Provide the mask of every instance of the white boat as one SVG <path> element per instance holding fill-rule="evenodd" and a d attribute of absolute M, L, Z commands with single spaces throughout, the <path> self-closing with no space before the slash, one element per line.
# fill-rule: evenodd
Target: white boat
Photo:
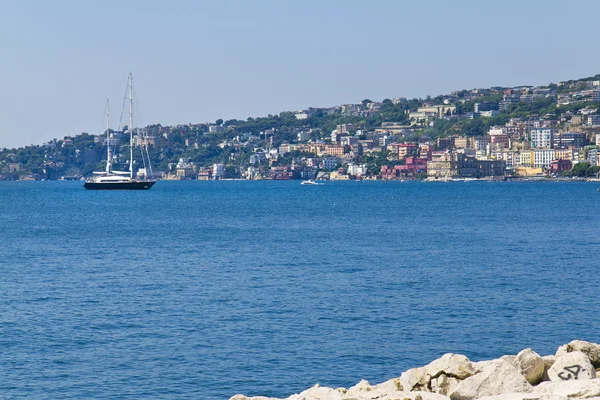
<path fill-rule="evenodd" d="M 84 188 L 91 190 L 146 190 L 151 188 L 157 181 L 148 179 L 140 180 L 134 179 L 133 140 L 133 81 L 132 74 L 130 71 L 128 79 L 129 107 L 129 123 L 128 127 L 130 139 L 130 150 L 129 171 L 116 171 L 112 170 L 112 164 L 110 142 L 110 135 L 109 104 L 107 98 L 106 112 L 107 134 L 106 132 L 107 152 L 107 158 L 105 171 L 93 172 L 94 176 L 85 182 Z M 148 153 L 147 148 L 142 149 L 142 156 L 146 164 L 143 151 L 146 150 L 147 162 L 148 162 L 146 171 L 149 171 L 152 176 L 152 170 Z"/>
<path fill-rule="evenodd" d="M 319 183 L 312 179 L 310 179 L 301 182 L 302 185 L 323 185 L 323 183 Z"/>

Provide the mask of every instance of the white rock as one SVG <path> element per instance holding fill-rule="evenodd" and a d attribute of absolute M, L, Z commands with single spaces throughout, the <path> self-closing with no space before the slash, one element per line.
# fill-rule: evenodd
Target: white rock
<path fill-rule="evenodd" d="M 284 400 L 282 399 L 274 398 L 270 398 L 262 396 L 257 396 L 249 397 L 239 394 L 237 394 L 230 398 L 230 400 Z"/>
<path fill-rule="evenodd" d="M 335 389 L 327 387 L 322 387 L 318 384 L 298 394 L 290 396 L 287 400 L 342 400 L 343 394 L 339 389 Z"/>
<path fill-rule="evenodd" d="M 590 379 L 596 379 L 596 372 L 589 359 L 586 355 L 580 351 L 574 351 L 572 352 L 563 354 L 558 356 L 552 366 L 548 371 L 548 376 L 551 381 L 560 381 Z"/>
<path fill-rule="evenodd" d="M 471 362 L 466 356 L 458 354 L 447 353 L 440 358 L 432 362 L 424 367 L 429 375 L 434 378 L 439 376 L 442 374 L 462 380 L 467 378 L 473 375 L 475 371 Z"/>
<path fill-rule="evenodd" d="M 435 393 L 415 391 L 411 392 L 406 392 L 384 393 L 376 391 L 371 391 L 362 393 L 357 396 L 350 397 L 344 396 L 342 400 L 449 400 L 448 397 L 443 396 Z"/>
<path fill-rule="evenodd" d="M 406 371 L 401 374 L 400 379 L 400 384 L 404 391 L 422 390 L 428 387 L 431 376 L 427 374 L 427 370 L 423 367 L 418 368 L 413 368 Z"/>
<path fill-rule="evenodd" d="M 516 361 L 516 356 L 514 355 L 505 355 L 499 358 L 509 363 L 515 367 L 516 368 L 517 368 Z"/>
<path fill-rule="evenodd" d="M 469 359 L 463 355 L 448 353 L 424 367 L 410 369 L 402 374 L 400 378 L 400 384 L 404 391 L 411 391 L 418 390 L 429 391 L 432 385 L 432 378 L 435 382 L 433 384 L 437 389 L 441 389 L 443 385 L 447 391 L 450 386 L 454 387 L 453 382 L 457 380 L 463 380 L 475 374 L 475 370 Z M 450 380 L 443 378 L 438 380 L 443 374 L 447 378 L 454 378 Z"/>
<path fill-rule="evenodd" d="M 485 396 L 493 396 L 516 392 L 531 392 L 533 388 L 519 372 L 516 368 L 506 361 L 502 360 L 495 360 L 489 365 L 483 368 L 479 374 L 472 376 L 461 382 L 455 390 L 448 396 L 453 400 L 471 400 L 478 399 Z"/>
<path fill-rule="evenodd" d="M 580 351 L 587 355 L 591 362 L 595 367 L 600 367 L 600 344 L 598 344 L 580 340 L 574 340 L 569 343 L 565 345 L 559 347 L 556 353 L 556 357 L 557 356 L 576 351 Z"/>
<path fill-rule="evenodd" d="M 362 392 L 368 392 L 373 390 L 374 389 L 367 380 L 361 380 L 361 381 L 352 387 L 348 388 L 348 389 L 345 394 L 348 396 L 352 396 L 360 394 Z"/>
<path fill-rule="evenodd" d="M 392 393 L 399 392 L 403 390 L 400 380 L 400 378 L 395 378 L 390 380 L 389 380 L 374 386 L 374 390 L 380 391 L 388 393 Z"/>
<path fill-rule="evenodd" d="M 545 366 L 544 361 L 540 355 L 530 349 L 525 349 L 518 353 L 514 360 L 514 365 L 530 384 L 535 385 L 542 381 L 545 370 Z"/>
<path fill-rule="evenodd" d="M 483 369 L 484 368 L 494 362 L 496 360 L 484 360 L 486 361 L 481 361 L 472 363 L 473 369 L 474 367 L 474 372 L 477 373 L 481 372 Z"/>
<path fill-rule="evenodd" d="M 596 379 L 592 380 L 577 380 L 548 382 L 543 382 L 535 388 L 533 394 L 538 395 L 548 395 L 561 396 L 571 398 L 578 398 L 587 399 L 600 396 L 600 380 Z"/>
<path fill-rule="evenodd" d="M 460 382 L 460 380 L 456 378 L 442 374 L 436 378 L 433 378 L 430 382 L 430 387 L 432 392 L 437 393 L 443 395 L 447 395 L 455 390 Z"/>
<path fill-rule="evenodd" d="M 564 396 L 561 396 L 549 394 L 541 395 L 530 393 L 510 393 L 501 395 L 493 396 L 485 396 L 477 400 L 568 400 L 568 398 Z"/>

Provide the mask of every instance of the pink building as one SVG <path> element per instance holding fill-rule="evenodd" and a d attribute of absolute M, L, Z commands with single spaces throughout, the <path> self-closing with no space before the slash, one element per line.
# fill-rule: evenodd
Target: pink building
<path fill-rule="evenodd" d="M 560 160 L 555 160 L 551 161 L 550 170 L 554 173 L 559 174 L 565 171 L 568 171 L 572 169 L 572 162 L 571 160 L 567 160 L 559 159 Z"/>

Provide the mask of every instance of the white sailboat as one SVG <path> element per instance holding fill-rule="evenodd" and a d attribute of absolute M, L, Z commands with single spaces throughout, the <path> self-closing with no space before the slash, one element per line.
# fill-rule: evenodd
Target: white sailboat
<path fill-rule="evenodd" d="M 133 149 L 134 145 L 133 138 L 133 79 L 131 71 L 128 78 L 129 108 L 129 124 L 128 128 L 130 137 L 130 150 L 129 171 L 116 171 L 112 169 L 112 162 L 110 142 L 109 115 L 109 104 L 107 98 L 106 112 L 107 134 L 106 138 L 107 146 L 107 158 L 105 171 L 93 172 L 94 176 L 85 182 L 84 188 L 92 190 L 149 190 L 157 181 L 148 179 L 140 180 L 134 179 L 134 170 Z M 150 163 L 149 157 L 147 162 Z"/>

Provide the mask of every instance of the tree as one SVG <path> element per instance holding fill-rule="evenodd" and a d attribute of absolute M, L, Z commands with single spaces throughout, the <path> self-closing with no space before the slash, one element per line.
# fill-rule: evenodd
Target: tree
<path fill-rule="evenodd" d="M 600 167 L 592 167 L 589 162 L 581 162 L 576 164 L 575 164 L 569 173 L 570 176 L 583 177 L 588 177 L 596 175 L 600 171 Z"/>
<path fill-rule="evenodd" d="M 217 119 L 215 122 L 216 125 L 222 125 L 223 123 L 223 119 Z"/>

